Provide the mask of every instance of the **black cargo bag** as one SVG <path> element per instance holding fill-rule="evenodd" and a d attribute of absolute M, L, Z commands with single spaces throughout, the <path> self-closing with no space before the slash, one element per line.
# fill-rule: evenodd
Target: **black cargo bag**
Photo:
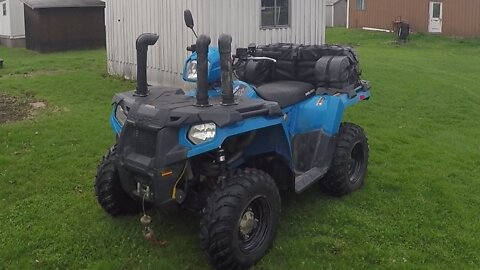
<path fill-rule="evenodd" d="M 355 79 L 356 79 L 354 67 L 350 62 L 347 56 L 323 56 L 316 62 L 315 69 L 315 74 L 318 81 L 318 85 L 316 86 L 335 88 L 341 89 L 353 84 L 355 84 Z"/>
<path fill-rule="evenodd" d="M 274 69 L 273 65 L 275 64 L 271 61 L 265 60 L 240 60 L 235 63 L 234 68 L 234 73 L 237 78 L 250 84 L 257 85 L 272 81 L 272 78 Z"/>
<path fill-rule="evenodd" d="M 244 65 L 239 65 L 235 69 L 239 79 L 254 84 L 260 84 L 265 83 L 271 80 L 291 80 L 311 83 L 318 87 L 338 87 L 349 84 L 360 84 L 360 76 L 359 62 L 356 54 L 352 48 L 347 46 L 329 45 L 304 45 L 285 43 L 278 43 L 268 45 L 258 46 L 253 53 L 253 57 L 267 57 L 275 59 L 274 70 L 269 72 L 271 72 L 270 77 L 262 75 L 262 72 L 252 73 L 253 77 L 245 76 L 246 63 L 253 60 L 243 60 Z M 346 80 L 342 82 L 338 82 L 323 81 L 318 79 L 315 69 L 318 60 L 327 56 L 345 56 L 348 61 L 350 66 L 349 68 L 350 72 Z M 336 77 L 334 73 L 329 75 Z"/>

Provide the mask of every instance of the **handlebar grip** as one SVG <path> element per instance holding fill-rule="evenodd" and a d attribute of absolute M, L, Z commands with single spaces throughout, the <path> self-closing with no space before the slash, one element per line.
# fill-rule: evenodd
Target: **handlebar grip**
<path fill-rule="evenodd" d="M 189 46 L 186 48 L 187 51 L 194 52 L 196 51 L 196 44 L 193 44 Z"/>

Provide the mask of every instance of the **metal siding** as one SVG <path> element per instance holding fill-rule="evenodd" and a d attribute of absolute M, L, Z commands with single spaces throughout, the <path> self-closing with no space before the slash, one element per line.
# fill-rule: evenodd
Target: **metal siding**
<path fill-rule="evenodd" d="M 0 36 L 2 36 L 10 38 L 11 36 L 11 27 L 10 23 L 12 15 L 11 16 L 11 12 L 9 8 L 10 6 L 10 2 L 7 0 L 8 1 L 0 2 Z M 5 4 L 7 9 L 7 16 L 3 16 L 3 4 Z"/>
<path fill-rule="evenodd" d="M 24 20 L 23 3 L 17 0 L 8 0 L 0 2 L 0 36 L 10 39 L 25 38 L 25 27 Z M 8 13 L 4 17 L 1 13 L 3 8 L 3 4 L 6 4 L 6 11 Z"/>
<path fill-rule="evenodd" d="M 11 0 L 9 4 L 10 4 L 10 6 L 9 15 L 11 22 L 11 37 L 14 38 L 24 38 L 25 36 L 24 10 L 23 3 L 17 0 Z"/>
<path fill-rule="evenodd" d="M 456 1 L 448 0 L 450 1 L 444 0 L 443 3 L 443 14 L 442 33 L 449 36 L 474 37 L 480 37 L 480 0 L 454 0 Z"/>
<path fill-rule="evenodd" d="M 341 0 L 343 1 L 338 1 L 334 6 L 334 18 L 333 22 L 334 26 L 339 27 L 344 27 L 346 26 L 347 6 L 347 1 L 345 0 Z"/>
<path fill-rule="evenodd" d="M 387 29 L 392 29 L 392 22 L 397 18 L 401 18 L 409 21 L 410 24 L 413 31 L 424 32 L 428 30 L 428 0 L 404 0 L 400 1 L 380 0 L 365 0 L 366 10 L 361 11 L 356 9 L 356 0 L 351 0 L 350 9 L 349 27 L 353 28 L 372 27 Z"/>
<path fill-rule="evenodd" d="M 330 6 L 326 6 L 326 26 L 329 27 L 333 27 L 334 25 L 333 21 L 334 19 L 334 9 L 333 5 L 328 5 Z"/>
<path fill-rule="evenodd" d="M 107 28 L 107 45 L 108 67 L 109 73 L 124 76 L 131 79 L 135 78 L 136 65 L 135 38 L 143 32 L 152 32 L 160 34 L 160 38 L 156 45 L 150 48 L 148 62 L 148 76 L 150 83 L 160 83 L 164 85 L 185 86 L 181 78 L 183 63 L 187 55 L 186 46 L 195 42 L 195 38 L 189 29 L 184 26 L 183 19 L 183 11 L 188 8 L 192 10 L 195 21 L 195 27 L 198 34 L 205 33 L 212 37 L 212 46 L 216 46 L 218 36 L 222 33 L 230 33 L 233 38 L 233 48 L 240 46 L 245 46 L 253 42 L 260 44 L 279 42 L 291 42 L 309 44 L 320 44 L 324 42 L 324 10 L 325 0 L 291 0 L 290 21 L 290 28 L 260 30 L 260 0 L 185 0 L 145 0 L 141 1 L 123 0 L 106 0 L 107 14 L 106 20 Z"/>

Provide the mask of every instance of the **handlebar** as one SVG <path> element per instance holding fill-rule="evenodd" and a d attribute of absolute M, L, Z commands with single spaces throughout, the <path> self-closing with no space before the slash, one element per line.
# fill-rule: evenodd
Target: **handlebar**
<path fill-rule="evenodd" d="M 233 55 L 234 60 L 235 59 L 246 60 L 251 60 L 255 61 L 266 60 L 271 61 L 275 63 L 277 62 L 277 60 L 273 58 L 267 57 L 256 57 L 252 56 L 244 57 L 240 57 L 236 55 Z"/>
<path fill-rule="evenodd" d="M 277 62 L 277 60 L 273 58 L 267 57 L 247 57 L 247 60 L 252 60 L 256 61 L 261 60 L 266 60 L 271 61 L 275 63 Z"/>

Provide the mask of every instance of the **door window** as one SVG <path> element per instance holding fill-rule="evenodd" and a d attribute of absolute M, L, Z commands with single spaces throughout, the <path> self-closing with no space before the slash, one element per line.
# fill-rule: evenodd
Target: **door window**
<path fill-rule="evenodd" d="M 365 0 L 356 0 L 356 9 L 359 10 L 366 10 Z"/>
<path fill-rule="evenodd" d="M 441 4 L 439 3 L 433 3 L 432 17 L 435 18 L 440 18 L 441 8 Z"/>

